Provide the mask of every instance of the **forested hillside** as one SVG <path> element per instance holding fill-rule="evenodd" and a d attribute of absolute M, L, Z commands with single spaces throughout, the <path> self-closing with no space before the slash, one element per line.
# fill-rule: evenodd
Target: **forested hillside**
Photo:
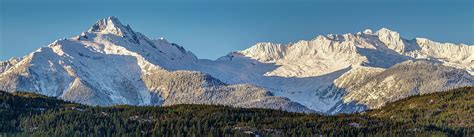
<path fill-rule="evenodd" d="M 466 87 L 449 91 L 411 97 L 388 104 L 380 109 L 372 110 L 358 114 L 327 116 L 315 114 L 305 114 L 266 109 L 253 109 L 237 108 L 226 106 L 204 105 L 178 105 L 166 107 L 134 106 L 94 107 L 71 103 L 39 95 L 28 93 L 14 93 L 0 92 L 0 133 L 6 135 L 83 136 L 87 135 L 98 136 L 116 136 L 120 135 L 143 136 L 216 136 L 239 135 L 262 135 L 299 136 L 326 135 L 343 135 L 347 136 L 366 135 L 443 135 L 466 136 L 474 134 L 474 87 Z"/>
<path fill-rule="evenodd" d="M 474 87 L 465 87 L 446 92 L 442 92 L 431 94 L 414 96 L 390 103 L 379 109 L 368 111 L 368 115 L 383 118 L 389 118 L 396 121 L 414 122 L 425 125 L 432 125 L 440 127 L 474 127 Z"/>

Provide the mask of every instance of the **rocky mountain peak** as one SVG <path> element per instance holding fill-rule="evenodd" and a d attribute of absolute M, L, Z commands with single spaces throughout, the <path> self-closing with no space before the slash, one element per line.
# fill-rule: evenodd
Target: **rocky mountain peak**
<path fill-rule="evenodd" d="M 286 45 L 270 43 L 271 42 L 261 42 L 263 43 L 258 43 L 251 47 L 247 49 L 240 52 L 241 53 L 245 55 L 263 62 L 274 61 L 283 57 L 286 51 L 287 47 Z"/>
<path fill-rule="evenodd" d="M 405 51 L 405 44 L 400 36 L 400 35 L 398 32 L 390 30 L 386 28 L 382 28 L 375 33 L 378 37 L 380 41 L 384 43 L 388 48 L 393 50 L 399 53 L 401 53 Z"/>
<path fill-rule="evenodd" d="M 380 29 L 374 33 L 380 36 L 387 36 L 396 37 L 400 37 L 400 34 L 398 32 L 391 30 L 387 28 L 382 28 Z"/>
<path fill-rule="evenodd" d="M 134 34 L 133 30 L 128 25 L 126 26 L 121 23 L 117 17 L 111 16 L 106 18 L 105 18 L 98 21 L 87 31 L 90 33 L 104 33 L 113 34 L 119 36 L 125 36 L 130 34 Z"/>

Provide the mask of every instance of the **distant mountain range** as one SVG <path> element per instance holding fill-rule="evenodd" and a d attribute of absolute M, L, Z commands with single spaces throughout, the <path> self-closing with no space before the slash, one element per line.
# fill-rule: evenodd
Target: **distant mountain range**
<path fill-rule="evenodd" d="M 248 49 L 231 53 L 216 60 L 198 59 L 193 53 L 174 43 L 169 42 L 163 38 L 151 39 L 138 32 L 133 31 L 129 25 L 123 25 L 116 17 L 109 17 L 98 21 L 88 30 L 73 38 L 57 40 L 49 45 L 21 58 L 14 58 L 0 63 L 0 89 L 10 92 L 21 91 L 33 92 L 84 104 L 106 106 L 121 104 L 140 105 L 207 104 L 217 104 L 251 108 L 268 108 L 299 112 L 316 112 L 330 114 L 359 112 L 367 109 L 378 108 L 388 103 L 414 95 L 430 93 L 465 86 L 474 86 L 474 45 L 439 43 L 423 38 L 418 38 L 411 40 L 403 39 L 398 32 L 383 28 L 375 32 L 369 30 L 352 34 L 317 36 L 311 40 L 304 40 L 286 45 L 270 43 L 258 43 Z"/>

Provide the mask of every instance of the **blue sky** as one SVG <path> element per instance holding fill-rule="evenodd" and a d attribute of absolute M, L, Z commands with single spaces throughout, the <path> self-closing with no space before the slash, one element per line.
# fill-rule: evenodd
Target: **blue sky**
<path fill-rule="evenodd" d="M 151 38 L 165 37 L 170 41 L 178 44 L 195 53 L 199 58 L 214 59 L 233 51 L 245 49 L 258 42 L 268 42 L 285 43 L 297 41 L 303 39 L 311 39 L 320 34 L 337 33 L 335 34 L 354 33 L 369 28 L 375 30 L 384 27 L 400 32 L 403 37 L 410 39 L 417 37 L 426 37 L 439 42 L 474 44 L 474 2 L 470 0 L 417 0 L 400 0 L 396 1 L 384 0 L 364 0 L 355 2 L 344 0 L 335 2 L 327 0 L 319 1 L 308 1 L 300 0 L 294 1 L 246 0 L 242 1 L 220 0 L 190 1 L 181 0 L 173 1 L 151 1 L 139 0 L 129 1 L 113 0 L 97 2 L 90 0 L 45 0 L 41 1 L 33 0 L 0 0 L 0 60 L 23 56 L 58 39 L 77 35 L 86 30 L 99 19 L 111 16 L 116 16 L 125 24 L 129 24 L 134 30 L 142 33 Z"/>

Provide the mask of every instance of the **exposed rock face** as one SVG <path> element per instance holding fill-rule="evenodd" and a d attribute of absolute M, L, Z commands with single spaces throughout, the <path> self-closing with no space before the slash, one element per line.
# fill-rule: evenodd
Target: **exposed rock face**
<path fill-rule="evenodd" d="M 49 45 L 21 58 L 16 58 L 0 63 L 0 89 L 8 91 L 29 91 L 90 105 L 114 105 L 119 104 L 142 105 L 168 105 L 188 103 L 230 105 L 238 107 L 258 107 L 300 112 L 318 112 L 330 114 L 356 112 L 379 107 L 389 102 L 413 95 L 422 94 L 463 86 L 474 86 L 474 46 L 439 43 L 421 38 L 410 40 L 403 39 L 398 32 L 383 28 L 375 32 L 368 30 L 354 34 L 318 36 L 311 40 L 304 40 L 288 45 L 268 43 L 259 43 L 245 50 L 231 53 L 216 60 L 202 60 L 180 46 L 162 38 L 154 40 L 132 30 L 130 26 L 124 25 L 114 16 L 99 21 L 87 31 L 73 38 L 58 40 Z"/>

